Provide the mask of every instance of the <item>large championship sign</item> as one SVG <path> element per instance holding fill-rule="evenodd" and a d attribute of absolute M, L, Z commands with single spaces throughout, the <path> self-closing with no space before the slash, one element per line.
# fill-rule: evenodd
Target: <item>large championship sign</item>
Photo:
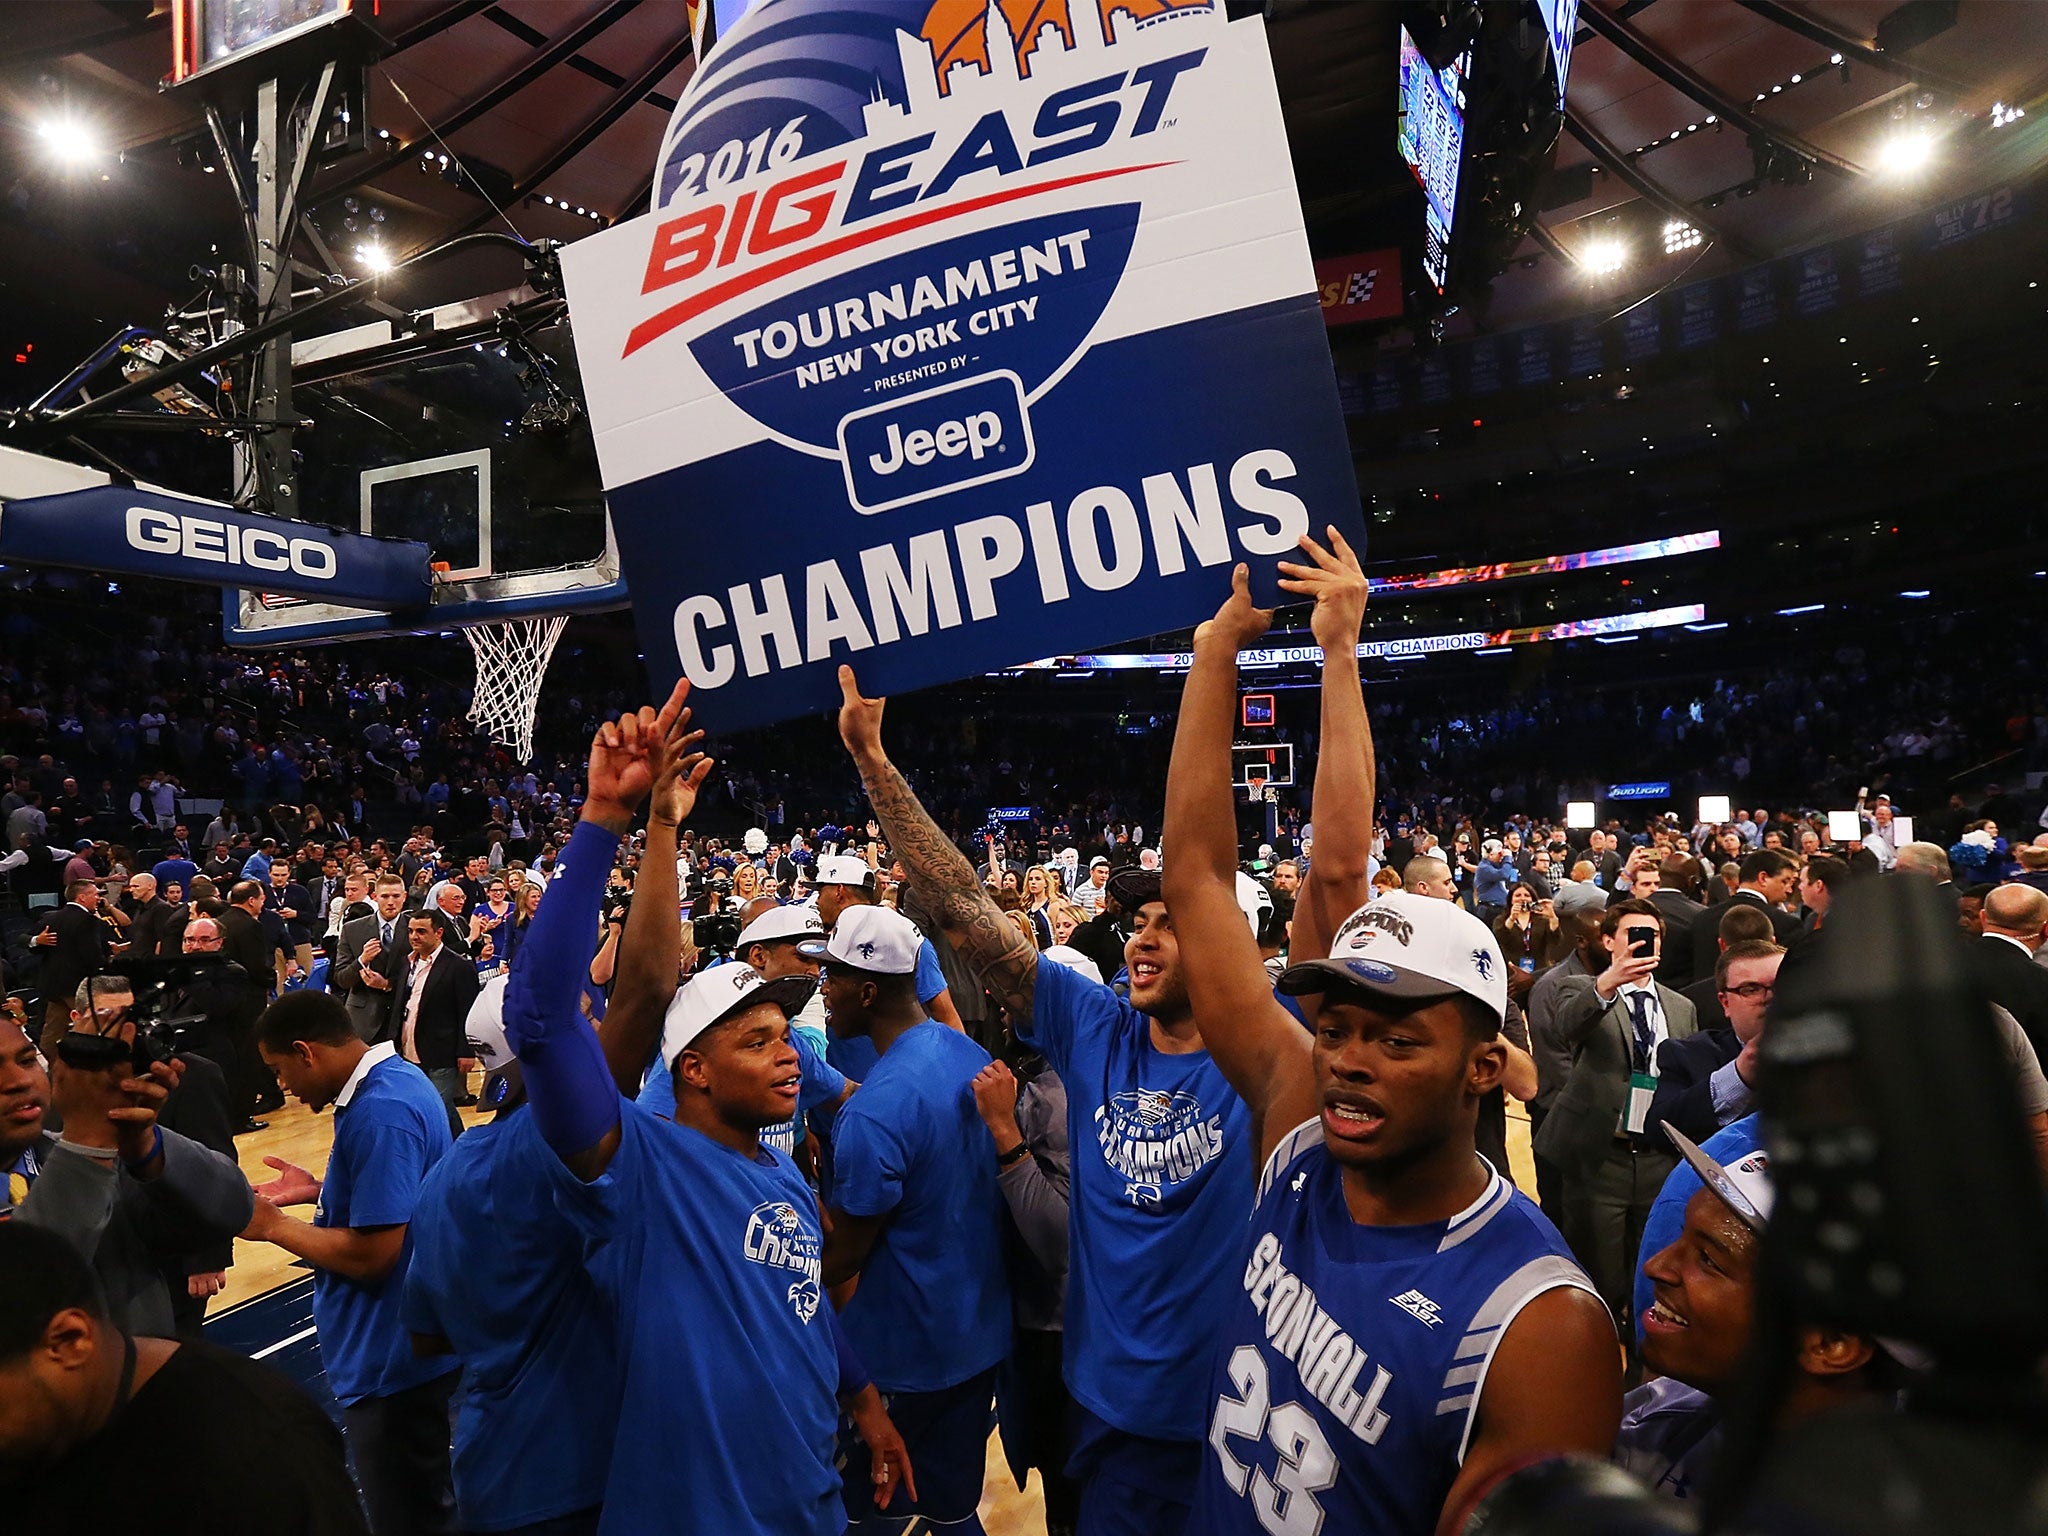
<path fill-rule="evenodd" d="M 658 167 L 651 213 L 565 250 L 563 261 L 589 409 L 644 651 L 657 685 L 688 674 L 706 720 L 727 731 L 817 711 L 837 702 L 836 665 L 851 660 L 867 692 L 895 692 L 1187 625 L 1214 611 L 1236 560 L 1251 560 L 1260 601 L 1273 601 L 1272 559 L 1330 521 L 1362 544 L 1355 484 L 1262 25 L 1200 0 L 763 0 L 720 41 L 679 103 Z"/>

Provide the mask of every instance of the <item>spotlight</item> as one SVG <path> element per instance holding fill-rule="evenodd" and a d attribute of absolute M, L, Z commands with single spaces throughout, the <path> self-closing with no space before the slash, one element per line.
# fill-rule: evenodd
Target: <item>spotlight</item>
<path fill-rule="evenodd" d="M 1877 160 L 1880 166 L 1886 173 L 1899 176 L 1911 175 L 1925 168 L 1934 156 L 1934 143 L 1931 135 L 1925 132 L 1908 130 L 1896 134 L 1879 145 Z"/>
<path fill-rule="evenodd" d="M 79 164 L 98 157 L 103 150 L 96 136 L 88 126 L 72 117 L 46 119 L 37 125 L 36 132 L 50 155 L 67 164 Z"/>
<path fill-rule="evenodd" d="M 366 270 L 372 273 L 380 273 L 388 270 L 392 265 L 392 260 L 388 252 L 376 243 L 365 243 L 357 247 L 355 254 Z"/>
<path fill-rule="evenodd" d="M 1598 275 L 1607 275 L 1618 271 L 1627 263 L 1628 251 L 1626 244 L 1618 238 L 1604 238 L 1589 243 L 1582 251 L 1581 261 L 1588 271 Z"/>
<path fill-rule="evenodd" d="M 1671 220 L 1664 225 L 1663 234 L 1664 249 L 1667 256 L 1699 247 L 1704 238 L 1701 230 L 1681 220 Z"/>

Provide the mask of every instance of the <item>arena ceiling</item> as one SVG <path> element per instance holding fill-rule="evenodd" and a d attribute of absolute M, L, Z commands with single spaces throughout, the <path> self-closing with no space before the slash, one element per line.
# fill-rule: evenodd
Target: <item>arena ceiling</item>
<path fill-rule="evenodd" d="M 1567 119 L 1530 233 L 1478 317 L 1489 326 L 1570 312 L 1632 290 L 1777 254 L 1873 224 L 1914 184 L 1984 181 L 1990 157 L 2040 157 L 2048 109 L 2008 124 L 2005 113 L 2048 92 L 2048 35 L 2035 4 L 1974 0 L 1584 0 L 1570 68 Z M 693 67 L 684 5 L 670 0 L 382 0 L 379 24 L 397 47 L 370 72 L 370 149 L 324 169 L 310 187 L 305 259 L 354 273 L 370 251 L 399 255 L 479 227 L 568 240 L 643 209 L 665 120 Z M 158 88 L 170 60 L 170 20 L 163 0 L 16 0 L 0 12 L 0 186 L 16 228 L 12 282 L 88 304 L 101 321 L 146 320 L 213 245 L 229 257 L 238 221 L 197 100 Z M 1414 213 L 1393 148 L 1397 6 L 1389 0 L 1270 0 L 1270 32 L 1313 244 L 1322 256 L 1393 242 Z M 54 120 L 77 125 L 101 153 L 59 164 L 39 131 Z M 1927 163 L 1909 171 L 1895 163 L 1903 139 L 1924 141 Z M 1667 224 L 1699 230 L 1699 242 L 1664 251 Z"/>

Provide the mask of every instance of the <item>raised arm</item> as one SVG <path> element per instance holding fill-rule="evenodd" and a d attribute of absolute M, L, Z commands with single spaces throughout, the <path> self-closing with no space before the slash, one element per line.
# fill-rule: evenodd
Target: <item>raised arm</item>
<path fill-rule="evenodd" d="M 697 792 L 713 764 L 703 753 L 690 750 L 704 733 L 687 731 L 691 711 L 679 707 L 681 688 L 657 720 L 654 787 L 650 800 L 647 836 L 634 889 L 634 900 L 618 950 L 615 984 L 599 1034 L 608 1067 L 619 1090 L 630 1098 L 638 1093 L 643 1073 L 659 1039 L 663 1019 L 676 990 L 681 960 L 681 929 L 677 853 L 680 826 L 694 808 Z"/>
<path fill-rule="evenodd" d="M 1274 998 L 1256 943 L 1235 898 L 1238 846 L 1230 779 L 1230 748 L 1237 692 L 1237 652 L 1269 627 L 1272 614 L 1250 604 L 1247 568 L 1241 564 L 1233 571 L 1231 595 L 1217 614 L 1194 632 L 1194 660 L 1184 687 L 1167 781 L 1163 843 L 1169 851 L 1162 874 L 1162 894 L 1171 917 L 1192 1011 L 1211 1057 L 1252 1111 L 1262 1164 L 1281 1135 L 1317 1113 L 1309 1034 Z"/>
<path fill-rule="evenodd" d="M 537 1130 L 573 1173 L 587 1182 L 607 1168 L 620 1142 L 620 1096 L 595 1033 L 584 1020 L 578 1002 L 599 905 L 618 844 L 654 783 L 652 756 L 661 737 L 652 707 L 600 726 L 591 747 L 587 793 L 578 824 L 515 959 L 508 982 L 503 1013 L 508 1040 L 521 1061 Z M 680 708 L 681 685 L 670 703 Z"/>
<path fill-rule="evenodd" d="M 1038 955 L 1035 946 L 1010 922 L 990 898 L 973 866 L 932 820 L 882 748 L 880 726 L 886 700 L 863 698 L 851 667 L 841 665 L 838 675 L 844 698 L 839 718 L 841 738 L 861 775 L 865 789 L 894 854 L 902 862 L 914 892 L 926 910 L 936 914 L 950 941 L 985 987 L 994 992 L 1016 1018 L 1028 1019 L 1032 1012 Z"/>
<path fill-rule="evenodd" d="M 1304 533 L 1298 541 L 1308 560 L 1279 563 L 1281 590 L 1315 599 L 1310 626 L 1323 651 L 1318 751 L 1311 808 L 1317 832 L 1316 848 L 1301 895 L 1289 946 L 1289 962 L 1326 957 L 1337 926 L 1371 898 L 1368 867 L 1376 794 L 1376 762 L 1356 654 L 1369 588 L 1354 552 L 1334 525 L 1328 528 L 1328 550 Z"/>

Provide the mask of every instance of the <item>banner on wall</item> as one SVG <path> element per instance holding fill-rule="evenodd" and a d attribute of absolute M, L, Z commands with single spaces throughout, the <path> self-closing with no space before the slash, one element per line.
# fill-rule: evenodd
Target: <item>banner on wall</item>
<path fill-rule="evenodd" d="M 1325 324 L 1334 326 L 1369 320 L 1399 318 L 1403 312 L 1399 248 L 1390 248 L 1318 261 L 1313 265 Z"/>
<path fill-rule="evenodd" d="M 680 101 L 660 153 L 650 214 L 574 244 L 561 258 L 597 449 L 648 665 L 657 685 L 689 675 L 705 724 L 727 731 L 833 707 L 838 663 L 852 661 L 869 693 L 900 691 L 996 669 L 1043 652 L 1048 625 L 1078 648 L 1187 626 L 1215 610 L 1236 560 L 1251 561 L 1257 600 L 1275 602 L 1273 559 L 1328 521 L 1362 541 L 1355 482 L 1262 23 L 1205 0 L 758 0 L 705 60 Z"/>

